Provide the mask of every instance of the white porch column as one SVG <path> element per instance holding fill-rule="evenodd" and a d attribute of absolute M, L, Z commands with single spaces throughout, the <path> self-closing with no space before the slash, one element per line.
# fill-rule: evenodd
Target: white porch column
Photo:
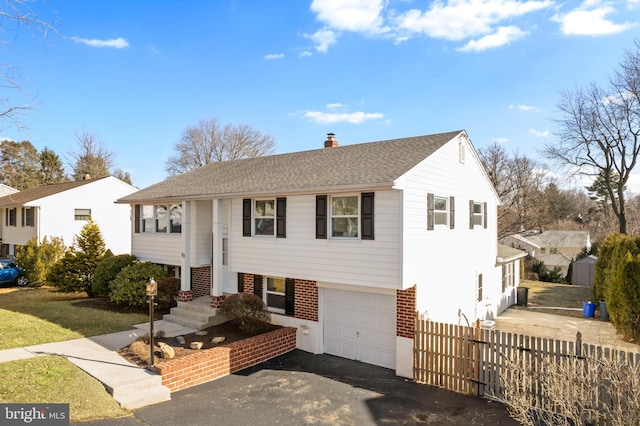
<path fill-rule="evenodd" d="M 223 233 L 223 201 L 220 199 L 214 199 L 212 202 L 212 242 L 211 279 L 211 296 L 218 297 L 223 295 L 223 269 L 222 265 Z"/>
<path fill-rule="evenodd" d="M 185 201 L 181 204 L 183 205 L 182 218 L 182 231 L 181 235 L 182 239 L 181 264 L 181 295 L 188 295 L 186 301 L 192 300 L 190 267 L 191 263 L 191 252 L 190 248 L 191 244 L 191 209 L 192 211 L 191 201 Z"/>

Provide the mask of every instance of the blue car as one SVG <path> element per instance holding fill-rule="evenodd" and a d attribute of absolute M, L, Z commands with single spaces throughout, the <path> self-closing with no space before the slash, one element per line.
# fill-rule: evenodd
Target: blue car
<path fill-rule="evenodd" d="M 15 260 L 11 259 L 4 258 L 0 260 L 0 284 L 5 284 L 9 283 L 15 285 L 22 286 L 26 286 L 28 283 L 27 277 L 24 274 L 24 270 L 15 264 Z"/>

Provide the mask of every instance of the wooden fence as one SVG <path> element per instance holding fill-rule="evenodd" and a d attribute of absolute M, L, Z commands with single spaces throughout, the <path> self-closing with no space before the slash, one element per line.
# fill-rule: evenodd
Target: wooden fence
<path fill-rule="evenodd" d="M 544 403 L 549 397 L 538 381 L 541 377 L 550 372 L 553 366 L 568 361 L 582 363 L 579 369 L 586 371 L 584 360 L 595 359 L 601 365 L 603 360 L 612 360 L 618 363 L 622 362 L 632 374 L 638 375 L 640 370 L 640 354 L 624 352 L 583 343 L 579 332 L 575 342 L 570 342 L 515 334 L 485 329 L 478 326 L 472 327 L 426 321 L 418 312 L 416 316 L 414 347 L 414 380 L 461 393 L 503 399 L 506 392 L 513 391 L 504 387 L 515 378 L 519 389 L 526 389 L 532 405 Z M 595 398 L 599 401 L 611 401 L 611 395 L 606 395 L 608 383 L 595 383 Z M 527 375 L 522 373 L 518 366 L 526 366 Z"/>

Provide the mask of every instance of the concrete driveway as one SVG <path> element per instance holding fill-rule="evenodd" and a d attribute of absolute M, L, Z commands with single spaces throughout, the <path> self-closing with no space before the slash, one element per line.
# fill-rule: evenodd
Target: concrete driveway
<path fill-rule="evenodd" d="M 517 425 L 501 404 L 479 398 L 467 396 L 420 384 L 395 376 L 394 371 L 328 355 L 314 355 L 298 350 L 232 375 L 172 394 L 170 401 L 136 410 L 131 417 L 86 422 L 81 424 L 122 426 L 137 425 L 235 425 L 406 425 L 423 424 L 446 425 Z"/>

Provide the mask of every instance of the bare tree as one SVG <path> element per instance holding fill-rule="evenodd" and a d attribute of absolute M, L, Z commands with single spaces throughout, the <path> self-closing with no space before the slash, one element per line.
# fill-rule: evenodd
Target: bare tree
<path fill-rule="evenodd" d="M 478 151 L 483 164 L 503 204 L 498 209 L 498 238 L 515 233 L 522 229 L 530 229 L 540 225 L 541 210 L 544 204 L 540 201 L 543 195 L 543 188 L 545 177 L 544 168 L 535 161 L 516 153 L 511 157 L 503 147 L 496 143 Z"/>
<path fill-rule="evenodd" d="M 637 161 L 640 149 L 640 41 L 635 41 L 636 51 L 626 51 L 619 68 L 610 79 L 608 85 L 603 88 L 594 83 L 571 91 L 562 92 L 559 108 L 563 116 L 559 121 L 560 129 L 556 143 L 545 148 L 546 154 L 560 165 L 570 169 L 572 173 L 589 176 L 595 179 L 600 178 L 618 222 L 618 232 L 627 234 L 627 220 L 625 187 Z"/>
<path fill-rule="evenodd" d="M 93 178 L 97 178 L 110 176 L 110 169 L 114 166 L 115 153 L 104 146 L 104 145 L 94 133 L 84 132 L 76 133 L 76 137 L 78 146 L 77 151 L 68 152 L 69 162 L 73 164 L 73 171 L 72 173 L 74 180 L 83 180 L 87 175 Z"/>
<path fill-rule="evenodd" d="M 0 4 L 0 34 L 10 34 L 10 36 L 0 38 L 0 44 L 8 43 L 7 38 L 16 37 L 21 28 L 27 30 L 32 36 L 36 33 L 42 34 L 46 38 L 49 31 L 58 32 L 53 25 L 40 19 L 38 14 L 30 7 L 31 0 L 2 0 Z M 0 89 L 18 93 L 26 99 L 23 103 L 17 104 L 5 91 L 0 97 L 0 130 L 10 125 L 22 127 L 21 117 L 29 111 L 35 109 L 33 98 L 24 90 L 20 83 L 21 75 L 17 68 L 9 64 L 0 64 Z"/>
<path fill-rule="evenodd" d="M 183 132 L 181 139 L 174 146 L 175 153 L 165 162 L 165 171 L 170 175 L 176 175 L 214 162 L 256 157 L 273 153 L 275 148 L 275 142 L 272 137 L 245 124 L 232 125 L 228 124 L 222 127 L 216 118 L 212 117 L 206 120 L 201 120 L 195 125 L 188 126 Z"/>

